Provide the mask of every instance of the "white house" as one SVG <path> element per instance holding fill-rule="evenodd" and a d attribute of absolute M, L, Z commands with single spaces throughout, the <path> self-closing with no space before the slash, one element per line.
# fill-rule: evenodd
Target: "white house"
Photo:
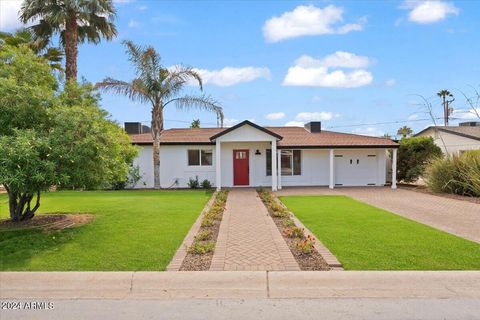
<path fill-rule="evenodd" d="M 443 153 L 448 155 L 459 154 L 468 150 L 476 150 L 480 149 L 480 122 L 466 122 L 461 124 L 458 126 L 431 126 L 419 132 L 414 136 L 428 136 L 433 138 L 436 145 L 441 148 Z"/>
<path fill-rule="evenodd" d="M 396 161 L 398 144 L 389 139 L 334 132 L 321 130 L 321 122 L 312 122 L 303 127 L 261 127 L 249 121 L 244 121 L 230 128 L 167 129 L 161 134 L 160 157 L 160 179 L 162 188 L 179 187 L 187 187 L 190 178 L 202 180 L 207 179 L 218 189 L 222 187 L 259 186 L 271 186 L 272 190 L 280 189 L 284 186 L 328 186 L 332 189 L 336 186 L 382 186 L 386 184 L 386 164 L 389 159 L 387 150 L 392 150 L 392 188 L 396 188 Z M 137 187 L 153 188 L 152 137 L 150 133 L 130 134 L 132 143 L 140 147 L 140 152 L 134 163 L 139 166 L 142 178 Z"/>

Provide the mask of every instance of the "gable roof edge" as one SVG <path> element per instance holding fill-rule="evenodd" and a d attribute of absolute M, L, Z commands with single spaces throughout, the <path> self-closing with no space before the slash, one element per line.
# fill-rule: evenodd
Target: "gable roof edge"
<path fill-rule="evenodd" d="M 283 137 L 276 133 L 256 124 L 248 120 L 244 120 L 236 125 L 226 129 L 210 137 L 210 140 L 213 141 L 220 137 L 241 127 L 245 125 L 248 125 L 254 128 L 274 137 L 278 139 L 278 140 L 282 140 L 284 138 Z"/>

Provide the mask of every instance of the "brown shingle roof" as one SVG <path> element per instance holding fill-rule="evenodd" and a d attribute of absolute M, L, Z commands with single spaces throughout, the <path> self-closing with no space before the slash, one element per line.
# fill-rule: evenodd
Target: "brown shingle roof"
<path fill-rule="evenodd" d="M 338 147 L 397 147 L 398 144 L 389 139 L 327 131 L 323 131 L 320 133 L 311 133 L 301 127 L 265 127 L 265 128 L 283 137 L 283 139 L 277 143 L 279 147 Z M 204 128 L 194 129 L 186 128 L 184 129 L 172 129 L 164 130 L 161 136 L 161 144 L 213 144 L 209 138 L 227 129 L 223 128 Z M 149 132 L 148 134 L 140 134 L 130 135 L 133 144 L 152 144 L 152 137 Z"/>

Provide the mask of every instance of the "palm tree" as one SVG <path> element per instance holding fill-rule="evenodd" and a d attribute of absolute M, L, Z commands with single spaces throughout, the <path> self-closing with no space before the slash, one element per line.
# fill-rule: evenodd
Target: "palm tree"
<path fill-rule="evenodd" d="M 38 55 L 42 57 L 47 60 L 52 69 L 63 71 L 61 64 L 63 53 L 59 48 L 51 47 L 47 47 L 49 43 L 39 39 L 34 39 L 34 36 L 31 30 L 26 28 L 18 30 L 13 33 L 4 32 L 0 32 L 0 46 L 3 44 L 17 47 L 23 45 L 27 46 Z"/>
<path fill-rule="evenodd" d="M 191 128 L 200 128 L 200 126 L 201 124 L 199 119 L 194 119 L 191 124 L 190 127 Z"/>
<path fill-rule="evenodd" d="M 148 103 L 152 106 L 152 118 L 151 122 L 153 143 L 154 187 L 160 189 L 160 176 L 159 172 L 160 164 L 160 136 L 164 128 L 164 120 L 163 115 L 165 107 L 173 104 L 180 110 L 187 110 L 191 108 L 196 108 L 208 111 L 214 112 L 223 119 L 223 114 L 222 109 L 217 102 L 208 96 L 204 95 L 195 96 L 193 95 L 184 95 L 180 96 L 182 89 L 191 81 L 195 81 L 199 86 L 202 91 L 203 89 L 202 80 L 199 74 L 191 68 L 181 65 L 170 68 L 166 68 L 162 66 L 160 56 L 153 47 L 141 47 L 136 45 L 130 41 L 124 41 L 130 61 L 134 66 L 136 70 L 136 78 L 129 82 L 107 78 L 96 84 L 96 87 L 108 92 L 124 95 L 133 100 Z"/>
<path fill-rule="evenodd" d="M 54 34 L 60 34 L 60 42 L 64 49 L 66 57 L 66 77 L 67 81 L 77 81 L 77 66 L 78 44 L 87 41 L 95 44 L 99 43 L 102 37 L 110 40 L 117 35 L 117 30 L 113 22 L 116 12 L 112 0 L 24 0 L 20 10 L 20 19 L 24 24 L 30 21 L 37 22 L 33 26 L 29 27 L 33 32 L 37 40 L 48 43 Z"/>
<path fill-rule="evenodd" d="M 412 135 L 413 132 L 412 129 L 407 126 L 402 126 L 404 127 L 399 128 L 397 132 L 397 135 L 401 135 L 403 139 L 404 138 L 405 138 L 411 135 Z"/>
<path fill-rule="evenodd" d="M 447 89 L 446 91 L 445 89 L 438 92 L 437 95 L 438 96 L 442 98 L 442 103 L 444 111 L 444 125 L 448 127 L 448 123 L 450 114 L 449 102 L 450 103 L 454 101 L 454 99 L 450 100 L 447 100 L 447 97 L 453 98 L 453 94 L 451 94 Z"/>

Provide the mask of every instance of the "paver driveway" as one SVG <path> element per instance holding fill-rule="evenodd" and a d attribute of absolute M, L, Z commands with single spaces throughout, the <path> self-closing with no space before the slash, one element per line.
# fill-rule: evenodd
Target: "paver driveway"
<path fill-rule="evenodd" d="M 220 228 L 216 246 L 210 269 L 215 271 L 224 270 L 301 270 L 283 238 L 254 189 L 244 188 L 231 190 L 228 196 L 226 207 Z"/>
<path fill-rule="evenodd" d="M 325 187 L 294 187 L 292 188 L 286 188 L 276 192 L 276 196 L 285 195 L 346 195 L 372 205 L 450 233 L 480 243 L 480 205 L 474 203 L 427 194 L 403 189 L 393 190 L 387 187 L 377 187 L 339 188 L 331 190 Z"/>

